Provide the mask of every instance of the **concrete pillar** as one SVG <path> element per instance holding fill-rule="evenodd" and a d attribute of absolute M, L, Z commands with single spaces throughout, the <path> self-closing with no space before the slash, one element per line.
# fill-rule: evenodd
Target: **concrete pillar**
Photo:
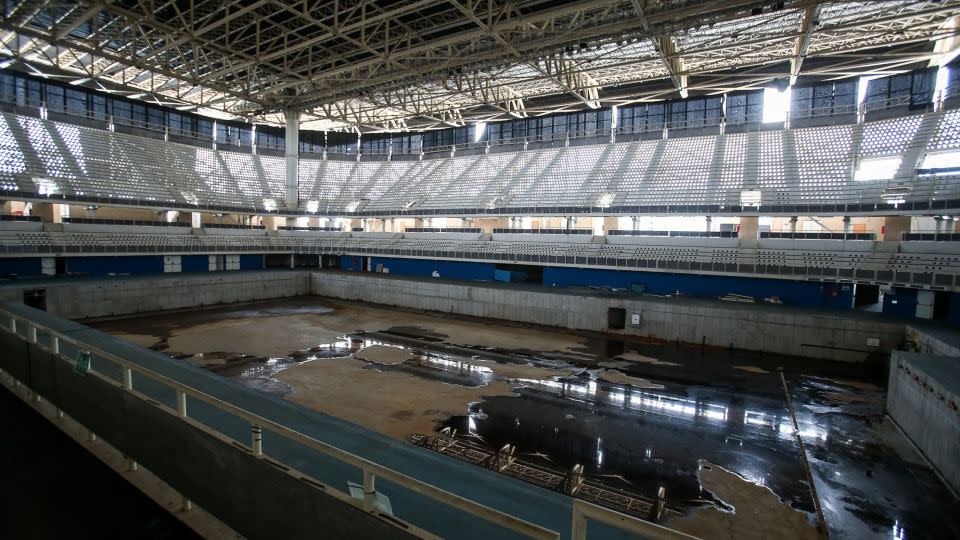
<path fill-rule="evenodd" d="M 790 218 L 790 233 L 794 235 L 797 231 L 797 227 L 799 219 L 797 216 L 794 216 Z"/>
<path fill-rule="evenodd" d="M 300 112 L 290 109 L 284 111 L 286 127 L 285 136 L 285 204 L 287 209 L 296 209 L 299 207 L 298 174 L 299 146 L 299 128 Z"/>
<path fill-rule="evenodd" d="M 48 203 L 41 203 L 33 202 L 30 215 L 39 216 L 44 223 L 61 223 L 60 208 L 60 204 Z"/>
<path fill-rule="evenodd" d="M 609 231 L 617 229 L 619 221 L 617 217 L 603 217 L 603 226 L 602 230 L 604 235 L 608 235 Z"/>
<path fill-rule="evenodd" d="M 475 222 L 474 226 L 480 228 L 484 234 L 491 234 L 495 228 L 509 228 L 509 218 L 478 218 Z"/>
<path fill-rule="evenodd" d="M 851 219 L 848 215 L 843 218 L 843 232 L 845 235 L 851 233 L 852 226 Z"/>
<path fill-rule="evenodd" d="M 263 223 L 268 231 L 276 231 L 281 223 L 285 221 L 286 218 L 278 216 L 263 216 Z"/>
<path fill-rule="evenodd" d="M 899 241 L 901 234 L 910 232 L 911 224 L 911 218 L 908 216 L 887 216 L 884 222 L 882 239 L 885 241 Z"/>
<path fill-rule="evenodd" d="M 706 232 L 711 232 L 712 228 L 712 217 L 710 216 L 706 216 L 705 220 L 706 228 Z"/>
<path fill-rule="evenodd" d="M 191 212 L 191 227 L 195 229 L 201 228 L 202 224 L 202 214 L 199 212 Z"/>
<path fill-rule="evenodd" d="M 740 219 L 740 233 L 739 231 L 741 245 L 756 245 L 758 240 L 759 222 L 759 218 L 755 216 L 742 216 Z"/>

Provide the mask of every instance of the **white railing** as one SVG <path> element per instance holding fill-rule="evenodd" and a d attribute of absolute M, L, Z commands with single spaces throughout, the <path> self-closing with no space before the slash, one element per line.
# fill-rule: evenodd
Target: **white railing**
<path fill-rule="evenodd" d="M 266 429 L 279 436 L 359 469 L 362 475 L 363 500 L 347 499 L 354 505 L 367 512 L 376 513 L 375 504 L 376 497 L 375 482 L 378 477 L 418 494 L 428 497 L 442 504 L 530 538 L 559 540 L 559 533 L 439 488 L 321 441 L 135 363 L 4 309 L 0 308 L 3 330 L 55 355 L 61 360 L 75 367 L 76 361 L 60 350 L 64 343 L 92 354 L 88 374 L 120 387 L 138 398 L 151 401 L 171 415 L 200 429 L 211 430 L 218 436 L 233 441 L 259 458 L 267 457 L 261 434 Z M 644 538 L 687 539 L 692 537 L 611 510 L 574 500 L 573 511 L 573 523 L 577 524 L 588 518 L 597 520 L 640 535 Z M 251 438 L 248 444 L 233 439 L 225 433 L 191 418 L 188 409 L 188 397 L 211 406 L 245 421 L 250 425 Z M 146 377 L 176 392 L 176 409 L 161 404 L 136 390 L 134 375 Z M 95 370 L 95 359 L 108 361 L 118 365 L 123 373 L 120 382 Z M 43 344 L 37 336 L 41 333 L 49 336 L 49 344 Z M 586 538 L 585 523 L 582 534 L 572 536 L 578 540 Z M 315 484 L 322 485 L 317 479 L 311 479 Z"/>
<path fill-rule="evenodd" d="M 691 536 L 681 532 L 644 521 L 638 520 L 622 513 L 616 512 L 579 500 L 574 500 L 573 505 L 572 540 L 585 540 L 587 536 L 587 526 L 589 520 L 597 521 L 637 535 L 646 540 L 697 540 L 697 537 Z"/>

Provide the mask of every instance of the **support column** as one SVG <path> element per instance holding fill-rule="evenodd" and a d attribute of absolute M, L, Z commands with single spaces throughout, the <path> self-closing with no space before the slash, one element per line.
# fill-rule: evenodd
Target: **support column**
<path fill-rule="evenodd" d="M 299 149 L 299 126 L 300 112 L 290 109 L 284 111 L 286 125 L 285 140 L 285 205 L 287 209 L 293 210 L 299 208 L 298 173 Z"/>
<path fill-rule="evenodd" d="M 191 227 L 194 229 L 198 229 L 202 227 L 202 214 L 199 212 L 191 212 Z"/>
<path fill-rule="evenodd" d="M 61 223 L 60 206 L 59 204 L 49 203 L 41 203 L 36 202 L 32 203 L 31 214 L 35 216 L 39 216 L 44 223 Z"/>
<path fill-rule="evenodd" d="M 755 216 L 742 216 L 740 219 L 740 230 L 739 228 L 740 244 L 743 246 L 756 246 L 758 241 L 759 218 Z"/>
<path fill-rule="evenodd" d="M 842 221 L 843 225 L 843 233 L 846 235 L 851 233 L 852 226 L 851 219 L 849 216 L 845 216 Z"/>
<path fill-rule="evenodd" d="M 911 217 L 907 216 L 887 216 L 885 219 L 883 229 L 883 241 L 899 241 L 901 234 L 910 232 L 911 222 Z"/>
<path fill-rule="evenodd" d="M 710 216 L 706 216 L 705 220 L 706 228 L 706 232 L 711 232 L 712 228 L 712 217 Z"/>
<path fill-rule="evenodd" d="M 617 217 L 603 217 L 603 223 L 602 230 L 604 235 L 608 235 L 610 230 L 614 230 L 618 228 L 619 220 Z"/>
<path fill-rule="evenodd" d="M 285 223 L 285 218 L 278 216 L 263 216 L 263 223 L 268 231 L 277 231 L 279 226 L 281 222 Z"/>

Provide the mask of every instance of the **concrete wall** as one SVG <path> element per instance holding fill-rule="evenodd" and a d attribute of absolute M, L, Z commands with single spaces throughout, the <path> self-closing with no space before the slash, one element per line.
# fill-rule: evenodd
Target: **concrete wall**
<path fill-rule="evenodd" d="M 310 294 L 310 276 L 309 272 L 285 271 L 257 271 L 253 272 L 222 272 L 202 274 L 170 274 L 145 277 L 124 277 L 11 283 L 0 287 L 0 301 L 23 301 L 23 290 L 46 289 L 47 311 L 62 318 L 75 319 L 90 318 L 174 309 L 206 305 L 289 297 Z"/>
<path fill-rule="evenodd" d="M 849 312 L 842 313 L 783 306 L 727 303 L 691 298 L 672 299 L 634 295 L 485 283 L 456 282 L 433 278 L 411 278 L 373 273 L 270 270 L 251 272 L 181 273 L 155 276 L 12 282 L 0 287 L 0 301 L 23 301 L 24 290 L 45 289 L 47 310 L 60 317 L 78 319 L 120 315 L 312 294 L 482 317 L 533 323 L 556 327 L 634 335 L 667 340 L 848 361 L 862 361 L 872 352 L 892 350 L 904 340 L 904 323 Z M 607 328 L 608 308 L 624 308 L 628 324 L 622 331 Z M 630 324 L 634 313 L 639 317 L 639 325 Z M 879 340 L 879 346 L 867 345 L 872 338 Z"/>
<path fill-rule="evenodd" d="M 760 300 L 777 295 L 784 303 L 792 306 L 825 307 L 840 309 L 851 309 L 854 300 L 852 284 L 821 283 L 798 281 L 772 280 L 758 278 L 655 272 L 626 271 L 561 267 L 545 267 L 543 271 L 543 285 L 564 287 L 575 286 L 595 286 L 628 289 L 633 285 L 642 285 L 649 294 L 671 295 L 678 292 L 683 296 L 691 296 L 705 298 L 715 298 L 731 293 L 749 296 Z"/>
<path fill-rule="evenodd" d="M 958 362 L 960 362 L 960 333 L 937 328 L 920 327 L 911 325 L 907 325 L 906 332 L 908 340 L 917 343 L 917 352 L 926 353 L 935 355 L 956 357 Z"/>
<path fill-rule="evenodd" d="M 894 351 L 892 356 L 887 399 L 887 408 L 890 416 L 928 459 L 955 494 L 960 493 L 960 428 L 960 394 L 957 390 L 960 385 L 960 365 L 955 357 L 950 357 L 900 351 Z"/>
<path fill-rule="evenodd" d="M 90 375 L 82 377 L 72 372 L 72 366 L 51 354 L 6 332 L 0 332 L 0 366 L 80 423 L 161 478 L 168 484 L 245 537 L 252 539 L 289 538 L 317 538 L 318 528 L 329 538 L 417 538 L 401 528 L 356 508 L 344 499 L 289 474 L 279 467 L 202 429 L 181 420 L 152 403 L 124 391 L 121 386 Z"/>
<path fill-rule="evenodd" d="M 528 289 L 492 284 L 469 284 L 430 280 L 403 279 L 374 274 L 314 272 L 311 290 L 317 295 L 483 317 L 494 318 L 582 330 L 601 331 L 718 346 L 849 361 L 862 361 L 873 351 L 889 351 L 903 341 L 904 324 L 868 318 L 855 318 L 832 313 L 803 310 L 781 306 L 726 304 L 709 301 L 616 295 L 599 296 L 595 294 L 545 289 Z M 611 307 L 626 309 L 627 327 L 623 330 L 607 329 L 608 311 Z M 877 338 L 881 344 L 877 347 L 867 347 L 867 338 Z M 639 314 L 640 325 L 631 325 L 632 314 Z"/>

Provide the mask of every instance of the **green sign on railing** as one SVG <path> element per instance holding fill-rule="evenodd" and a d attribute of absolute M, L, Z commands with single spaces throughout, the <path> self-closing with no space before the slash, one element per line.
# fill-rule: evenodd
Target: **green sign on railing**
<path fill-rule="evenodd" d="M 91 353 L 88 351 L 79 350 L 77 354 L 76 362 L 74 368 L 74 372 L 82 375 L 86 375 L 89 371 L 91 359 Z"/>

